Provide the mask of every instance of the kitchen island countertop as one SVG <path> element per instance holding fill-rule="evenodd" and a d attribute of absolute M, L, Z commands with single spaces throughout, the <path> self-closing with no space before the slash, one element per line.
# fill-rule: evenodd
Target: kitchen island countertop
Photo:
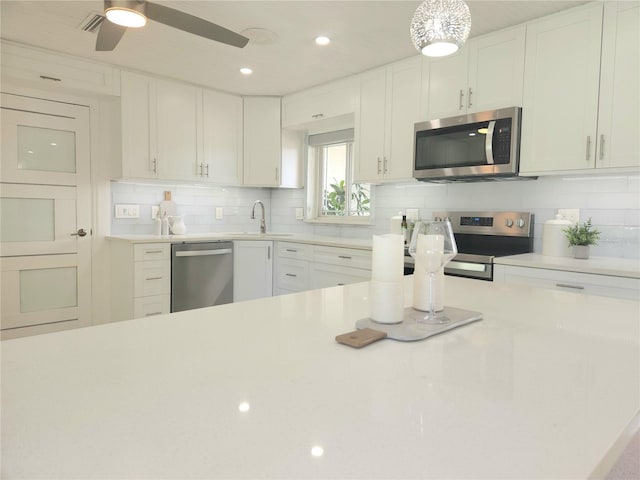
<path fill-rule="evenodd" d="M 608 471 L 637 428 L 640 405 L 640 302 L 446 277 L 446 305 L 483 312 L 483 320 L 413 344 L 386 339 L 358 350 L 334 342 L 334 336 L 352 330 L 357 319 L 368 316 L 368 283 L 348 285 L 6 341 L 2 342 L 2 478 L 209 478 L 345 478 L 568 479 L 599 478 Z M 411 304 L 411 277 L 405 277 L 405 305 Z"/>
<path fill-rule="evenodd" d="M 545 256 L 540 254 L 530 253 L 525 254 L 515 255 L 495 258 L 494 263 L 500 265 L 519 266 L 524 267 L 566 271 L 602 275 L 607 275 L 634 278 L 640 278 L 640 259 L 607 257 L 591 257 L 588 259 L 577 259 L 569 257 L 565 257 Z"/>

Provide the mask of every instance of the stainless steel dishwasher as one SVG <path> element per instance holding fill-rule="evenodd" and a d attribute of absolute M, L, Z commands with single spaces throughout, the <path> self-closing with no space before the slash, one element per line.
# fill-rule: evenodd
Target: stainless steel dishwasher
<path fill-rule="evenodd" d="M 175 312 L 229 303 L 233 302 L 233 243 L 229 241 L 218 241 L 214 242 L 189 242 L 172 244 L 171 251 L 171 312 Z"/>

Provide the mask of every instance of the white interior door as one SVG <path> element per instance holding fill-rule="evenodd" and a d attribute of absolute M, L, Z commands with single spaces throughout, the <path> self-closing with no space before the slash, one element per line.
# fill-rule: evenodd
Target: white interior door
<path fill-rule="evenodd" d="M 86 107 L 6 94 L 2 94 L 0 105 L 2 117 L 2 155 L 0 175 L 0 215 L 1 325 L 3 338 L 29 333 L 37 333 L 90 324 L 91 278 L 91 209 L 89 111 Z"/>

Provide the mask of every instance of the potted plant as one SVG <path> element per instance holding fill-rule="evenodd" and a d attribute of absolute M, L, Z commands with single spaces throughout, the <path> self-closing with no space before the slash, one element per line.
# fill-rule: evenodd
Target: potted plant
<path fill-rule="evenodd" d="M 591 219 L 590 217 L 589 220 L 581 225 L 578 223 L 563 230 L 569 242 L 569 246 L 573 247 L 574 258 L 581 259 L 589 259 L 589 247 L 592 245 L 596 245 L 600 235 L 599 231 L 593 227 Z"/>

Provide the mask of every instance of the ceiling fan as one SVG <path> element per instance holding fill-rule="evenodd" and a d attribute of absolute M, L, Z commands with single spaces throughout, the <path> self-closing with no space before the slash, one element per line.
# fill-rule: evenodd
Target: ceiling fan
<path fill-rule="evenodd" d="M 113 51 L 128 27 L 136 28 L 144 26 L 148 19 L 197 35 L 222 43 L 237 47 L 242 48 L 248 43 L 249 39 L 239 34 L 211 22 L 177 10 L 144 0 L 104 0 L 106 20 L 102 22 L 97 38 L 96 45 L 96 51 Z"/>

